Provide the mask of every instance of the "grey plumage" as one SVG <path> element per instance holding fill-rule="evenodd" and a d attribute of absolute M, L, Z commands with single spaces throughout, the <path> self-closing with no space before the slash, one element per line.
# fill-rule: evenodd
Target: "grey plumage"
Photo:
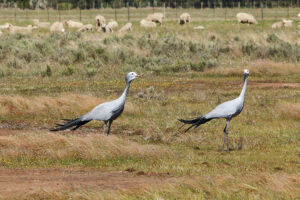
<path fill-rule="evenodd" d="M 228 128 L 230 120 L 234 117 L 240 114 L 243 109 L 244 105 L 244 97 L 246 90 L 247 83 L 247 79 L 249 75 L 249 70 L 245 69 L 244 72 L 244 83 L 243 88 L 240 94 L 236 99 L 229 101 L 223 103 L 219 105 L 214 109 L 210 112 L 204 115 L 194 119 L 190 120 L 179 119 L 182 123 L 186 124 L 190 124 L 191 126 L 185 130 L 185 132 L 189 131 L 192 128 L 196 128 L 202 124 L 203 124 L 213 119 L 224 118 L 226 119 L 226 125 L 224 129 L 223 148 L 224 149 L 225 138 L 227 138 L 227 150 L 229 149 L 228 140 Z"/>
<path fill-rule="evenodd" d="M 93 120 L 102 121 L 104 121 L 104 133 L 107 123 L 109 123 L 108 131 L 107 132 L 107 136 L 110 132 L 110 128 L 112 124 L 113 121 L 119 117 L 122 113 L 124 109 L 126 98 L 130 87 L 130 83 L 138 76 L 135 72 L 130 72 L 125 76 L 126 86 L 124 91 L 121 96 L 117 99 L 112 101 L 101 104 L 97 106 L 89 112 L 86 114 L 74 119 L 64 119 L 65 123 L 61 124 L 56 124 L 58 125 L 54 128 L 50 130 L 53 131 L 59 131 L 68 129 L 74 127 L 74 128 L 70 130 L 75 130 L 81 126 Z"/>

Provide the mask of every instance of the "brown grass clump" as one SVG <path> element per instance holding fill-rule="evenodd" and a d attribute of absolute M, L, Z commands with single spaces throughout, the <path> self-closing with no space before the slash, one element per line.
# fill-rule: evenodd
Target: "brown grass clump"
<path fill-rule="evenodd" d="M 294 63 L 278 63 L 271 61 L 259 60 L 259 61 L 252 63 L 249 67 L 250 71 L 257 74 L 264 75 L 282 75 L 299 74 L 300 72 L 300 66 Z"/>
<path fill-rule="evenodd" d="M 3 159 L 11 159 L 22 156 L 33 158 L 39 157 L 49 159 L 72 159 L 76 158 L 83 159 L 90 159 L 92 160 L 121 157 L 142 157 L 157 156 L 163 154 L 164 150 L 154 145 L 143 145 L 118 138 L 114 136 L 106 136 L 98 134 L 87 134 L 86 136 L 70 135 L 63 135 L 46 132 L 41 133 L 28 133 L 15 136 L 0 136 L 0 157 Z"/>
<path fill-rule="evenodd" d="M 300 119 L 300 103 L 294 103 L 296 104 L 290 103 L 283 103 L 285 104 L 280 104 L 279 108 L 281 112 L 284 116 L 290 117 L 296 119 Z"/>
<path fill-rule="evenodd" d="M 88 95 L 74 94 L 63 94 L 63 95 L 56 97 L 43 96 L 29 97 L 16 96 L 0 95 L 0 116 L 11 115 L 15 116 L 24 115 L 29 115 L 33 117 L 45 117 L 54 116 L 60 118 L 70 113 L 77 115 L 86 113 L 95 106 L 106 101 L 102 99 Z M 125 110 L 129 112 L 129 113 L 133 113 L 134 111 L 133 105 L 130 103 L 126 103 Z"/>
<path fill-rule="evenodd" d="M 15 114 L 19 114 L 42 115 L 48 115 L 54 112 L 58 112 L 61 114 L 65 112 L 70 110 L 79 112 L 83 112 L 88 110 L 100 103 L 104 101 L 98 98 L 86 95 L 72 94 L 65 94 L 58 97 L 41 96 L 33 97 L 12 96 L 8 96 L 4 95 L 0 96 L 0 115 Z"/>

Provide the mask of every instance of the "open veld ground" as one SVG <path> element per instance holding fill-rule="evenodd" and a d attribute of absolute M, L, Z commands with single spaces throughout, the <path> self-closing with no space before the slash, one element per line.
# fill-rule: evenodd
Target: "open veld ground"
<path fill-rule="evenodd" d="M 137 21 L 133 23 L 133 32 L 126 34 L 83 33 L 69 32 L 61 34 L 51 34 L 45 31 L 36 30 L 30 35 L 10 35 L 4 32 L 0 40 L 0 198 L 9 199 L 300 199 L 300 30 L 295 27 L 276 30 L 271 29 L 272 20 L 260 22 L 257 26 L 239 25 L 234 20 L 224 21 L 211 20 L 191 23 L 180 27 L 176 21 L 170 21 L 155 29 L 141 29 Z M 102 135 L 102 122 L 92 122 L 74 132 L 68 131 L 51 133 L 49 129 L 62 118 L 73 118 L 87 112 L 97 104 L 119 97 L 125 86 L 124 75 L 131 70 L 144 75 L 132 83 L 124 112 L 113 124 L 110 136 Z M 213 120 L 185 134 L 176 118 L 190 118 L 206 113 L 220 103 L 238 96 L 242 88 L 244 67 L 250 70 L 244 110 L 238 117 L 232 120 L 229 128 L 230 152 L 221 151 L 225 120 Z M 198 25 L 205 25 L 205 30 L 197 31 L 192 28 Z M 30 23 L 18 21 L 19 25 Z"/>

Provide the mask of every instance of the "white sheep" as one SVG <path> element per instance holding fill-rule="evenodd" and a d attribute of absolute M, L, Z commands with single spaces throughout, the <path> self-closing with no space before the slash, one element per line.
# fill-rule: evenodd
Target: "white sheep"
<path fill-rule="evenodd" d="M 93 31 L 94 27 L 92 24 L 87 24 L 83 26 L 76 31 L 80 32 Z"/>
<path fill-rule="evenodd" d="M 162 25 L 163 20 L 164 16 L 163 13 L 152 13 L 154 14 L 149 14 L 146 19 L 148 21 L 150 21 L 161 24 Z"/>
<path fill-rule="evenodd" d="M 27 27 L 15 26 L 10 26 L 9 28 L 10 34 L 22 33 L 24 34 L 28 33 L 32 33 L 32 30 L 37 28 L 36 26 L 28 25 Z"/>
<path fill-rule="evenodd" d="M 253 24 L 257 24 L 257 22 L 253 15 L 246 13 L 237 13 L 236 18 L 237 16 L 238 23 L 244 23 Z"/>
<path fill-rule="evenodd" d="M 62 22 L 55 22 L 51 25 L 50 30 L 52 32 L 64 32 L 65 31 L 64 26 Z"/>
<path fill-rule="evenodd" d="M 156 27 L 156 23 L 154 23 L 154 22 L 143 19 L 140 21 L 140 25 L 141 27 L 150 28 Z"/>
<path fill-rule="evenodd" d="M 274 25 L 273 23 L 271 27 L 274 29 L 278 28 L 282 28 L 283 26 L 283 22 L 281 21 L 279 22 L 275 22 Z"/>
<path fill-rule="evenodd" d="M 105 32 L 113 32 L 113 29 L 118 26 L 118 23 L 115 21 L 114 20 L 110 21 L 106 26 L 105 23 L 102 27 L 102 30 Z"/>
<path fill-rule="evenodd" d="M 3 34 L 1 30 L 0 31 L 0 36 Z"/>
<path fill-rule="evenodd" d="M 204 28 L 204 26 L 198 26 L 193 28 L 196 30 L 203 30 Z"/>
<path fill-rule="evenodd" d="M 272 26 L 272 28 L 278 28 L 287 27 L 291 27 L 292 26 L 292 22 L 294 21 L 290 20 L 282 19 L 282 21 L 274 23 Z"/>
<path fill-rule="evenodd" d="M 291 27 L 293 22 L 293 20 L 290 20 L 282 19 L 283 25 L 285 27 Z"/>
<path fill-rule="evenodd" d="M 180 16 L 180 25 L 182 25 L 186 23 L 189 23 L 191 19 L 190 14 L 188 13 L 182 13 Z"/>
<path fill-rule="evenodd" d="M 124 25 L 119 31 L 119 33 L 123 32 L 132 31 L 132 23 L 128 23 Z"/>
<path fill-rule="evenodd" d="M 105 26 L 106 21 L 104 17 L 102 15 L 98 15 L 95 17 L 96 23 L 96 24 L 98 31 L 102 31 L 101 30 L 103 26 L 104 24 Z"/>
<path fill-rule="evenodd" d="M 63 23 L 69 28 L 79 29 L 79 28 L 83 27 L 83 23 L 74 21 L 72 20 L 68 20 Z"/>
<path fill-rule="evenodd" d="M 33 21 L 34 25 L 38 27 L 38 28 L 49 29 L 51 25 L 50 22 L 39 22 L 39 20 L 37 19 L 33 19 Z"/>
<path fill-rule="evenodd" d="M 7 29 L 13 25 L 9 23 L 5 23 L 4 25 L 0 25 L 0 30 Z"/>
<path fill-rule="evenodd" d="M 300 17 L 300 13 L 299 12 L 298 17 Z"/>

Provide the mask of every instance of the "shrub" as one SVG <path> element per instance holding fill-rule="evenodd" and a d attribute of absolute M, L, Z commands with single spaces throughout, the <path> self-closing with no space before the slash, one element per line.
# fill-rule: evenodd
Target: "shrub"
<path fill-rule="evenodd" d="M 216 36 L 215 35 L 211 35 L 209 38 L 210 41 L 215 41 L 216 40 Z"/>
<path fill-rule="evenodd" d="M 268 34 L 266 41 L 269 43 L 273 43 L 281 41 L 273 32 L 272 34 Z"/>
<path fill-rule="evenodd" d="M 242 50 L 243 54 L 252 55 L 258 48 L 258 46 L 252 41 L 248 41 L 247 43 L 242 45 Z"/>
<path fill-rule="evenodd" d="M 202 60 L 197 63 L 191 63 L 191 70 L 196 71 L 200 71 L 200 72 L 204 71 L 204 70 L 206 66 L 206 65 L 205 61 Z"/>
<path fill-rule="evenodd" d="M 87 56 L 86 51 L 83 50 L 85 49 L 80 48 L 79 49 L 73 50 L 73 54 L 74 58 L 73 64 L 75 62 L 80 62 L 86 60 L 86 59 L 88 55 Z"/>
<path fill-rule="evenodd" d="M 74 72 L 73 67 L 72 69 L 69 65 L 67 68 L 66 66 L 62 72 L 62 75 L 65 76 L 69 76 L 73 74 Z"/>
<path fill-rule="evenodd" d="M 0 78 L 4 77 L 5 75 L 5 74 L 4 70 L 0 68 Z"/>
<path fill-rule="evenodd" d="M 97 68 L 90 68 L 86 70 L 86 75 L 89 77 L 93 77 L 95 75 L 97 75 L 95 74 L 99 71 L 98 70 Z"/>
<path fill-rule="evenodd" d="M 45 73 L 46 76 L 51 76 L 52 75 L 52 71 L 50 66 L 48 65 L 47 65 Z"/>
<path fill-rule="evenodd" d="M 21 69 L 22 67 L 22 66 L 19 61 L 14 58 L 12 59 L 7 63 L 7 67 L 10 68 Z"/>
<path fill-rule="evenodd" d="M 195 71 L 199 71 L 201 72 L 205 70 L 207 68 L 212 68 L 217 66 L 217 62 L 214 60 L 208 59 L 210 60 L 203 60 L 205 59 L 201 60 L 197 63 L 192 63 L 190 64 L 191 68 L 191 70 Z"/>
<path fill-rule="evenodd" d="M 234 42 L 235 40 L 236 42 L 240 40 L 238 36 L 235 36 L 234 38 Z"/>
<path fill-rule="evenodd" d="M 190 52 L 195 53 L 197 52 L 197 45 L 190 41 L 189 44 L 189 48 Z"/>

